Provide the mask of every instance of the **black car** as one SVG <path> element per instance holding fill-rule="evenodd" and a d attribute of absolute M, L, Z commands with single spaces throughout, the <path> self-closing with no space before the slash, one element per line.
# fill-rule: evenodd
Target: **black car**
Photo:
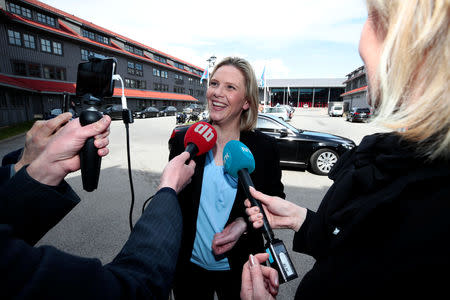
<path fill-rule="evenodd" d="M 326 133 L 298 129 L 276 117 L 259 113 L 258 118 L 257 125 L 255 129 L 276 139 L 279 147 L 280 157 L 280 167 L 310 168 L 315 174 L 322 175 L 327 175 L 331 168 L 342 154 L 356 146 L 352 140 Z M 190 125 L 179 125 L 173 131 L 187 129 Z"/>
<path fill-rule="evenodd" d="M 108 115 L 113 120 L 117 120 L 117 119 L 121 120 L 123 118 L 122 115 L 122 105 L 118 104 L 114 105 L 107 106 L 103 112 L 104 115 Z"/>
<path fill-rule="evenodd" d="M 203 107 L 201 105 L 197 104 L 194 103 L 189 105 L 183 109 L 183 112 L 187 114 L 196 113 L 201 113 L 203 111 Z"/>
<path fill-rule="evenodd" d="M 342 137 L 326 133 L 298 129 L 285 122 L 279 118 L 264 114 L 259 114 L 256 129 L 257 130 L 275 138 L 278 144 L 280 153 L 280 165 L 283 167 L 291 167 L 310 168 L 315 174 L 322 175 L 327 175 L 332 167 L 343 153 L 356 146 L 352 140 Z"/>
<path fill-rule="evenodd" d="M 151 106 L 146 108 L 141 111 L 135 112 L 134 115 L 135 118 L 142 118 L 153 117 L 157 117 L 159 114 L 159 110 L 155 107 L 151 107 Z"/>
<path fill-rule="evenodd" d="M 364 108 L 354 107 L 350 109 L 346 116 L 346 120 L 351 122 L 358 121 L 362 122 L 366 121 L 370 118 L 371 114 L 371 112 L 369 108 Z"/>
<path fill-rule="evenodd" d="M 175 115 L 177 112 L 177 108 L 173 106 L 164 106 L 159 109 L 159 116 L 175 116 Z"/>
<path fill-rule="evenodd" d="M 47 112 L 44 116 L 45 121 L 46 120 L 54 118 L 63 113 L 62 109 L 58 108 L 54 108 L 56 109 L 52 109 L 48 114 Z M 74 109 L 70 108 L 69 111 L 70 112 L 72 113 L 72 118 L 70 119 L 74 119 L 78 117 L 78 115 L 76 111 Z"/>

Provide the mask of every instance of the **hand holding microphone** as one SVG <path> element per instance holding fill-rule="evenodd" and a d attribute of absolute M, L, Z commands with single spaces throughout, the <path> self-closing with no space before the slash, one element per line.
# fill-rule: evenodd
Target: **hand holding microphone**
<path fill-rule="evenodd" d="M 264 208 L 264 212 L 272 228 L 281 229 L 291 229 L 295 231 L 298 231 L 305 220 L 307 211 L 306 209 L 276 196 L 270 196 L 260 192 L 251 187 L 250 192 L 252 196 L 263 204 Z M 247 207 L 246 212 L 249 217 L 250 222 L 252 222 L 254 228 L 258 228 L 262 227 L 264 220 L 263 215 L 259 207 L 253 206 L 251 202 L 247 199 L 243 204 Z"/>
<path fill-rule="evenodd" d="M 278 270 L 282 283 L 287 282 L 298 277 L 297 273 L 293 265 L 288 252 L 284 244 L 281 240 L 275 238 L 274 234 L 268 221 L 263 208 L 260 202 L 254 198 L 250 192 L 250 187 L 254 187 L 254 185 L 249 174 L 254 171 L 255 165 L 253 156 L 249 148 L 244 144 L 236 140 L 230 140 L 225 146 L 223 152 L 223 159 L 225 171 L 235 178 L 238 177 L 251 204 L 258 207 L 262 215 L 263 226 L 262 231 L 266 241 L 266 250 L 269 254 L 269 261 L 274 268 Z"/>
<path fill-rule="evenodd" d="M 217 138 L 217 133 L 213 126 L 206 122 L 197 122 L 190 126 L 186 133 L 184 140 L 185 151 L 189 153 L 190 155 L 189 159 L 186 162 L 187 165 L 195 156 L 199 156 L 207 152 L 215 146 Z"/>

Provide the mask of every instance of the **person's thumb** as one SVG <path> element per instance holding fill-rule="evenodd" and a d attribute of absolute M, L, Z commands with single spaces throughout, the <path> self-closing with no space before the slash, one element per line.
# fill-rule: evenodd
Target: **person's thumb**
<path fill-rule="evenodd" d="M 250 192 L 253 197 L 258 200 L 264 204 L 268 204 L 270 196 L 267 195 L 261 192 L 257 191 L 254 187 L 250 187 Z"/>
<path fill-rule="evenodd" d="M 260 264 L 258 260 L 252 255 L 250 255 L 249 266 L 250 264 L 250 275 L 252 283 L 254 296 L 258 295 L 262 297 L 266 292 L 264 282 L 264 280 Z M 256 297 L 256 299 L 261 299 L 263 298 Z"/>
<path fill-rule="evenodd" d="M 85 138 L 93 137 L 106 131 L 111 122 L 111 120 L 109 116 L 105 115 L 101 119 L 94 123 L 84 126 L 83 125 L 80 131 L 81 135 Z"/>

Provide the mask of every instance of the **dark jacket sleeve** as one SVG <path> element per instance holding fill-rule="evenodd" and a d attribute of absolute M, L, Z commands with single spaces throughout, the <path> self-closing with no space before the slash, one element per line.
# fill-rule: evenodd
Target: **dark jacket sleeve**
<path fill-rule="evenodd" d="M 44 185 L 38 182 L 28 175 L 25 166 L 20 171 L 7 182 L 0 190 L 1 199 L 0 202 L 0 224 L 8 224 L 16 237 L 20 238 L 29 244 L 34 245 L 43 235 L 60 221 L 80 200 L 77 195 L 67 183 L 63 181 L 56 187 Z"/>
<path fill-rule="evenodd" d="M 20 148 L 5 155 L 2 159 L 2 166 L 13 164 L 17 163 L 21 157 L 22 156 L 23 148 Z"/>
<path fill-rule="evenodd" d="M 316 217 L 316 213 L 314 211 L 307 209 L 307 212 L 306 217 L 303 223 L 298 231 L 294 234 L 293 245 L 293 250 L 300 253 L 307 253 L 309 252 L 307 248 L 308 244 L 307 242 L 308 238 L 309 229 L 313 219 Z"/>
<path fill-rule="evenodd" d="M 0 187 L 8 181 L 14 174 L 14 170 L 11 170 L 14 166 L 19 160 L 22 154 L 23 148 L 16 150 L 5 155 L 2 159 L 2 164 L 0 167 Z"/>
<path fill-rule="evenodd" d="M 0 224 L 0 264 L 2 268 L 0 284 L 1 298 L 34 299 L 167 299 L 173 277 L 178 252 L 181 233 L 181 214 L 178 206 L 176 194 L 173 190 L 167 188 L 159 191 L 150 203 L 141 218 L 134 227 L 129 239 L 119 254 L 110 264 L 103 266 L 98 259 L 84 258 L 68 254 L 48 246 L 32 247 L 17 237 L 9 224 Z"/>
<path fill-rule="evenodd" d="M 11 167 L 13 166 L 11 163 L 10 165 L 6 165 L 0 166 L 0 187 L 6 183 L 11 177 Z"/>

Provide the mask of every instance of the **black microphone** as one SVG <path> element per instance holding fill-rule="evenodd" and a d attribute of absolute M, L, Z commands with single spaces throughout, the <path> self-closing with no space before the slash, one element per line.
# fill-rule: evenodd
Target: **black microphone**
<path fill-rule="evenodd" d="M 254 187 L 254 185 L 249 174 L 255 169 L 255 162 L 252 154 L 249 148 L 244 144 L 236 140 L 230 140 L 225 146 L 223 152 L 223 159 L 225 171 L 234 177 L 239 179 L 247 197 L 253 206 L 258 206 L 263 216 L 263 223 L 262 232 L 266 241 L 265 249 L 269 254 L 269 261 L 272 267 L 278 270 L 281 279 L 280 281 L 282 284 L 298 277 L 297 273 L 293 265 L 288 252 L 283 242 L 275 237 L 261 203 L 251 195 L 249 187 Z"/>
<path fill-rule="evenodd" d="M 89 137 L 86 141 L 80 152 L 80 158 L 82 181 L 84 190 L 91 192 L 97 188 L 99 179 L 101 163 L 101 158 L 98 154 L 98 150 L 94 143 L 94 137 Z M 102 114 L 92 106 L 86 110 L 82 111 L 79 119 L 81 126 L 85 126 L 96 122 L 102 118 Z"/>

